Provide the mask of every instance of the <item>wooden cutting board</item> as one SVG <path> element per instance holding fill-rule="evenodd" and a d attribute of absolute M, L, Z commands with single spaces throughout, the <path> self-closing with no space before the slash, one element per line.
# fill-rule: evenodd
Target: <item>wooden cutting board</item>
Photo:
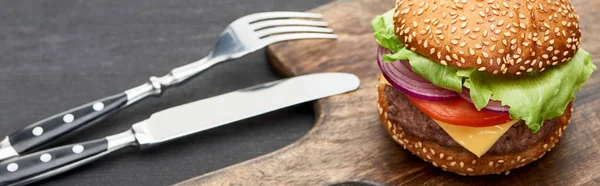
<path fill-rule="evenodd" d="M 575 110 L 570 126 L 556 147 L 539 160 L 519 169 L 514 170 L 508 175 L 498 175 L 475 177 L 465 177 L 442 171 L 419 159 L 404 150 L 388 136 L 380 123 L 376 105 L 376 79 L 379 73 L 376 63 L 376 43 L 372 36 L 370 22 L 373 17 L 394 7 L 394 0 L 338 0 L 310 11 L 322 13 L 326 16 L 326 20 L 339 36 L 339 40 L 309 40 L 286 42 L 273 45 L 267 49 L 267 53 L 274 67 L 285 76 L 294 76 L 319 72 L 347 72 L 357 74 L 362 80 L 361 88 L 355 92 L 316 101 L 315 107 L 317 120 L 313 129 L 297 142 L 275 152 L 180 183 L 179 185 L 326 185 L 351 180 L 365 180 L 391 185 L 438 185 L 442 184 L 473 185 L 600 185 L 600 84 L 600 72 L 596 72 L 577 95 Z M 600 12 L 600 0 L 573 0 L 577 12 L 581 17 L 581 28 L 583 32 L 583 48 L 592 53 L 595 60 L 600 61 Z"/>

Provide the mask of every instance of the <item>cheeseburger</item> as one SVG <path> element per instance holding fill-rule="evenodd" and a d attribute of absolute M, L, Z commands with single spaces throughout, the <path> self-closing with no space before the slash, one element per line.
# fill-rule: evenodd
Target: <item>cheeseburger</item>
<path fill-rule="evenodd" d="M 382 123 L 394 140 L 411 153 L 441 169 L 463 175 L 509 174 L 509 170 L 521 167 L 540 158 L 555 145 L 564 133 L 570 120 L 575 93 L 596 69 L 588 52 L 581 48 L 581 33 L 578 16 L 569 0 L 397 0 L 395 8 L 375 18 L 372 22 L 375 38 L 379 44 L 378 61 L 381 72 L 378 87 L 378 108 Z"/>

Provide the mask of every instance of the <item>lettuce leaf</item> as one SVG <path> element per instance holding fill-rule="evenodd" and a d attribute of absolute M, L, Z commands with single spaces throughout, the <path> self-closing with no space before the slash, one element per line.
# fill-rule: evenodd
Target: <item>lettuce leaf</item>
<path fill-rule="evenodd" d="M 511 118 L 519 118 L 525 121 L 530 129 L 536 132 L 541 126 L 544 120 L 558 117 L 562 115 L 570 101 L 575 97 L 574 90 L 581 90 L 581 85 L 589 78 L 596 67 L 591 61 L 591 55 L 581 48 L 570 61 L 560 66 L 555 67 L 543 72 L 530 73 L 520 76 L 504 76 L 471 70 L 470 73 L 459 73 L 466 79 L 465 86 L 469 87 L 471 91 L 471 96 L 477 108 L 480 109 L 487 105 L 489 99 L 501 101 L 501 104 L 511 106 L 509 111 Z"/>
<path fill-rule="evenodd" d="M 376 17 L 372 22 L 372 27 L 374 31 L 374 36 L 378 42 L 381 46 L 390 50 L 396 52 L 403 48 L 404 48 L 404 43 L 399 40 L 397 35 L 394 34 L 393 14 L 394 12 L 392 9 L 384 14 Z M 393 61 L 388 61 L 391 62 Z"/>
<path fill-rule="evenodd" d="M 496 100 L 510 107 L 509 113 L 511 118 L 524 120 L 526 124 L 534 133 L 538 131 L 545 120 L 556 118 L 563 114 L 569 102 L 575 98 L 574 90 L 580 90 L 582 85 L 597 68 L 592 62 L 590 54 L 581 48 L 570 61 L 565 64 L 549 69 L 543 72 L 535 72 L 524 74 L 520 76 L 502 75 L 496 75 L 486 72 L 480 72 L 472 68 L 468 69 L 461 69 L 457 67 L 442 65 L 404 47 L 404 45 L 393 32 L 394 27 L 392 19 L 393 15 L 390 11 L 380 16 L 377 16 L 372 23 L 376 39 L 381 46 L 395 52 L 383 56 L 384 61 L 389 62 L 400 60 L 409 60 L 412 70 L 437 86 L 457 92 L 461 92 L 463 86 L 470 89 L 470 94 L 477 109 L 480 110 L 486 106 L 490 100 Z"/>

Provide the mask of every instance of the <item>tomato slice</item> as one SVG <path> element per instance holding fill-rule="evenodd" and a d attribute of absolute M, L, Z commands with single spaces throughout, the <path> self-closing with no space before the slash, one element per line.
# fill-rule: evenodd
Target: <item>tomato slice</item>
<path fill-rule="evenodd" d="M 429 101 L 407 96 L 408 98 L 413 105 L 430 117 L 436 120 L 455 125 L 475 127 L 483 127 L 492 126 L 505 123 L 512 120 L 509 115 L 510 114 L 497 113 L 485 110 L 478 111 L 473 104 L 461 99 L 446 101 Z"/>

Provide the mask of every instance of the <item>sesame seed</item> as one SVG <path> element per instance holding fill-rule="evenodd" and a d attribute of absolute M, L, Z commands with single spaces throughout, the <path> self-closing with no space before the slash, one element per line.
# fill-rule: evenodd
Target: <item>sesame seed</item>
<path fill-rule="evenodd" d="M 464 163 L 461 161 L 459 164 L 462 169 L 464 167 Z"/>
<path fill-rule="evenodd" d="M 488 164 L 489 167 L 493 167 L 494 163 L 493 161 L 490 161 Z"/>
<path fill-rule="evenodd" d="M 457 165 L 456 164 L 456 162 L 452 162 L 448 165 L 453 166 Z"/>
<path fill-rule="evenodd" d="M 471 48 L 469 48 L 469 52 L 471 55 L 475 55 L 475 50 Z"/>
<path fill-rule="evenodd" d="M 503 25 L 504 23 L 504 21 L 503 20 L 499 20 L 497 24 L 499 26 Z"/>
<path fill-rule="evenodd" d="M 478 65 L 482 64 L 482 61 L 480 57 L 478 57 L 477 60 L 477 64 L 480 64 Z"/>
<path fill-rule="evenodd" d="M 483 56 L 486 58 L 490 57 L 489 56 L 488 53 L 484 52 L 482 52 Z"/>
<path fill-rule="evenodd" d="M 485 71 L 486 69 L 486 67 L 482 67 L 477 70 L 479 71 Z"/>
<path fill-rule="evenodd" d="M 470 31 L 471 30 L 467 28 L 464 32 L 465 37 Z"/>
<path fill-rule="evenodd" d="M 471 168 L 467 168 L 466 170 L 470 172 L 475 171 Z"/>

